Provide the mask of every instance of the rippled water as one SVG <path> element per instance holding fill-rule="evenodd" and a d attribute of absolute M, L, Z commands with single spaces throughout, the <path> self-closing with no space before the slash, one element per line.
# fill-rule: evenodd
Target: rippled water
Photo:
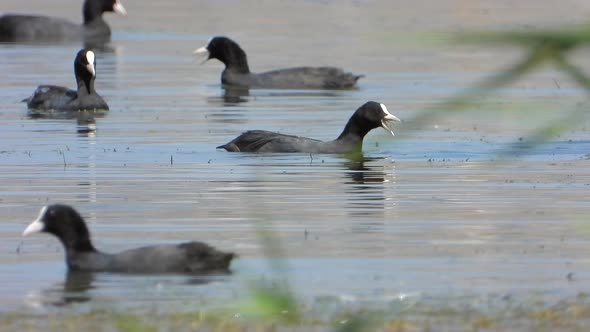
<path fill-rule="evenodd" d="M 541 124 L 559 120 L 565 111 L 585 105 L 585 93 L 550 69 L 534 75 L 488 98 L 485 109 L 441 117 L 416 129 L 399 123 L 396 137 L 377 129 L 365 139 L 363 160 L 353 161 L 341 156 L 294 154 L 234 154 L 214 149 L 248 129 L 265 129 L 329 140 L 337 136 L 354 110 L 368 99 L 383 102 L 399 118 L 406 119 L 517 57 L 519 52 L 441 44 L 429 47 L 408 39 L 404 32 L 437 32 L 499 24 L 499 15 L 515 26 L 531 22 L 527 12 L 481 2 L 468 6 L 445 0 L 449 16 L 436 17 L 439 7 L 414 9 L 437 19 L 427 20 L 388 1 L 373 1 L 367 6 L 351 1 L 264 2 L 265 12 L 239 1 L 193 2 L 124 1 L 130 17 L 108 17 L 114 32 L 112 44 L 97 53 L 97 88 L 112 110 L 95 118 L 97 133 L 79 133 L 76 118 L 29 118 L 23 100 L 41 83 L 73 86 L 72 60 L 80 45 L 0 45 L 0 242 L 0 310 L 61 304 L 71 299 L 98 306 L 115 303 L 130 307 L 148 301 L 179 304 L 200 294 L 202 301 L 239 296 L 245 281 L 272 274 L 266 265 L 257 228 L 270 228 L 281 241 L 294 284 L 303 297 L 333 296 L 338 298 L 385 301 L 406 296 L 437 296 L 539 293 L 556 300 L 588 289 L 590 279 L 588 205 L 590 182 L 588 120 L 524 155 L 499 162 L 497 152 Z M 46 235 L 22 239 L 21 231 L 45 203 L 62 202 L 75 205 L 89 222 L 97 248 L 112 252 L 147 244 L 199 240 L 239 253 L 232 276 L 203 279 L 178 276 L 122 276 L 103 274 L 72 281 L 66 277 L 60 243 Z M 212 61 L 200 66 L 190 53 L 217 33 L 233 37 L 245 48 L 254 71 L 297 65 L 334 65 L 366 75 L 357 91 L 252 90 L 247 94 L 225 94 L 219 83 L 222 65 Z M 39 11 L 40 0 L 8 2 L 6 11 Z M 78 20 L 78 9 L 66 8 L 66 1 L 57 1 L 47 12 Z M 538 14 L 538 22 L 554 22 L 551 11 L 566 14 L 565 9 L 549 7 Z"/>

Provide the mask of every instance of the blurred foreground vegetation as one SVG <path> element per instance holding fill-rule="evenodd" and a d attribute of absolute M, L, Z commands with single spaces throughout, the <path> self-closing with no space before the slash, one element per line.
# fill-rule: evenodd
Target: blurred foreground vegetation
<path fill-rule="evenodd" d="M 543 303 L 528 303 L 522 306 L 508 302 L 481 312 L 468 307 L 456 308 L 452 305 L 436 307 L 413 305 L 402 309 L 395 307 L 388 311 L 358 310 L 352 313 L 342 313 L 323 321 L 314 317 L 313 313 L 307 313 L 289 288 L 281 266 L 276 266 L 275 270 L 282 280 L 280 286 L 254 285 L 251 302 L 244 308 L 255 308 L 250 314 L 261 319 L 254 320 L 254 325 L 262 323 L 261 331 L 275 331 L 277 326 L 290 326 L 289 330 L 304 331 L 316 330 L 323 331 L 484 331 L 583 331 L 590 330 L 590 308 L 587 294 L 580 294 L 573 302 L 547 306 Z M 452 40 L 462 43 L 479 43 L 484 46 L 509 45 L 523 48 L 526 54 L 520 61 L 451 97 L 428 110 L 422 112 L 409 121 L 418 126 L 450 112 L 461 112 L 478 103 L 481 98 L 510 84 L 547 64 L 553 65 L 585 90 L 590 97 L 590 79 L 582 68 L 577 67 L 568 57 L 575 48 L 587 46 L 590 42 L 590 24 L 553 30 L 483 32 L 457 34 Z M 531 132 L 526 139 L 526 148 L 531 148 L 574 127 L 589 115 L 585 108 L 579 107 L 568 112 L 557 111 L 564 114 L 559 121 L 554 121 Z M 260 232 L 262 244 L 270 261 L 282 252 L 279 244 L 270 233 Z M 522 144 L 519 142 L 499 153 L 512 156 L 516 151 L 522 152 Z M 235 330 L 259 330 L 255 328 L 246 329 L 238 323 Z M 263 324 L 270 321 L 270 325 Z"/>
<path fill-rule="evenodd" d="M 392 305 L 379 309 L 342 307 L 326 315 L 317 313 L 322 303 L 312 305 L 301 303 L 289 285 L 285 267 L 281 266 L 280 245 L 271 233 L 260 231 L 260 238 L 270 263 L 275 265 L 276 281 L 257 282 L 252 284 L 250 298 L 241 303 L 233 304 L 223 308 L 198 310 L 190 313 L 163 313 L 158 311 L 135 313 L 125 310 L 91 310 L 81 314 L 74 307 L 71 312 L 49 313 L 0 313 L 0 330 L 5 331 L 280 331 L 504 331 L 590 331 L 590 301 L 587 295 L 581 294 L 569 301 L 550 304 L 539 302 L 518 304 L 508 299 L 496 301 L 494 305 L 486 306 L 453 305 L 452 301 L 443 305 L 432 306 L 428 304 L 413 303 L 407 306 Z M 551 64 L 572 79 L 590 94 L 590 78 L 568 58 L 573 50 L 587 45 L 590 41 L 590 24 L 555 30 L 490 32 L 460 34 L 455 36 L 458 42 L 480 43 L 491 47 L 498 44 L 519 46 L 526 50 L 524 58 L 508 68 L 421 113 L 409 122 L 414 122 L 418 125 L 453 112 L 460 112 L 477 103 L 480 98 L 511 83 L 546 64 Z M 571 128 L 589 113 L 584 108 L 563 112 L 562 121 L 553 122 L 530 133 L 527 140 L 536 144 L 542 142 Z"/>
<path fill-rule="evenodd" d="M 445 116 L 450 113 L 464 111 L 478 104 L 482 98 L 516 81 L 526 75 L 547 65 L 552 65 L 590 94 L 590 78 L 583 69 L 577 66 L 570 57 L 574 50 L 590 46 L 590 24 L 573 26 L 552 30 L 507 31 L 491 32 L 476 32 L 455 34 L 450 40 L 461 43 L 479 44 L 483 46 L 512 46 L 524 49 L 524 58 L 505 69 L 491 75 L 486 79 L 465 89 L 461 92 L 422 112 L 408 122 L 413 123 L 414 127 L 420 127 L 436 118 Z M 531 148 L 561 134 L 566 131 L 571 129 L 588 117 L 588 110 L 584 107 L 577 107 L 568 111 L 556 110 L 557 114 L 563 114 L 559 121 L 553 121 L 530 132 L 524 140 L 526 143 L 525 148 Z M 523 145 L 520 141 L 500 152 L 501 155 L 513 155 L 523 152 Z M 535 110 L 530 109 L 532 117 Z"/>
<path fill-rule="evenodd" d="M 53 314 L 14 313 L 8 314 L 0 314 L 0 330 L 5 331 L 128 331 L 132 332 L 165 331 L 295 331 L 333 331 L 344 332 L 363 331 L 408 332 L 447 331 L 451 332 L 474 331 L 562 331 L 581 332 L 590 330 L 590 302 L 587 295 L 581 295 L 572 301 L 549 304 L 534 302 L 519 304 L 509 299 L 500 299 L 487 305 L 471 306 L 458 299 L 461 304 L 453 305 L 453 298 L 445 305 L 432 306 L 423 304 L 415 304 L 402 310 L 396 306 L 378 310 L 360 309 L 343 309 L 324 318 L 313 307 L 306 309 L 304 305 L 297 308 L 302 315 L 295 320 L 290 317 L 277 316 L 265 319 L 222 310 L 218 312 L 206 310 L 187 313 L 163 313 L 158 310 L 143 312 L 135 312 L 124 309 L 116 310 L 94 310 L 82 313 L 75 310 L 67 313 Z"/>

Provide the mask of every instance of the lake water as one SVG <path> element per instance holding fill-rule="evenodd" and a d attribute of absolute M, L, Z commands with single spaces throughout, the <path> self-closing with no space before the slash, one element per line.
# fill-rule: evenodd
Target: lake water
<path fill-rule="evenodd" d="M 148 302 L 163 309 L 242 296 L 250 280 L 271 277 L 274 273 L 267 265 L 258 229 L 270 230 L 281 242 L 288 276 L 303 300 L 328 297 L 346 301 L 386 302 L 407 298 L 487 297 L 506 294 L 527 299 L 533 295 L 551 303 L 574 297 L 589 289 L 590 143 L 588 117 L 549 142 L 499 161 L 498 153 L 538 126 L 560 120 L 572 109 L 588 107 L 586 93 L 561 74 L 548 67 L 486 98 L 486 104 L 465 112 L 440 115 L 427 124 L 398 123 L 395 138 L 378 128 L 365 139 L 363 161 L 328 155 L 230 153 L 214 149 L 248 129 L 262 129 L 329 140 L 337 136 L 354 110 L 368 100 L 383 102 L 393 114 L 405 121 L 516 59 L 521 55 L 517 49 L 444 44 L 437 33 L 475 29 L 555 25 L 565 16 L 569 22 L 583 22 L 590 7 L 574 0 L 569 7 L 549 3 L 530 14 L 535 1 L 524 1 L 514 8 L 509 1 L 443 1 L 425 4 L 394 1 L 124 1 L 129 17 L 107 16 L 114 33 L 110 46 L 97 52 L 97 88 L 112 110 L 96 118 L 96 133 L 79 133 L 76 119 L 31 119 L 22 100 L 40 84 L 75 85 L 72 69 L 73 57 L 81 45 L 0 45 L 0 294 L 0 310 L 52 310 L 66 302 L 83 302 L 74 310 L 113 305 L 139 307 Z M 60 202 L 74 205 L 89 222 L 96 247 L 110 253 L 142 245 L 198 240 L 238 253 L 233 275 L 198 279 L 182 276 L 126 276 L 99 274 L 80 281 L 67 279 L 60 243 L 45 234 L 22 239 L 20 233 L 45 204 Z M 202 65 L 190 53 L 214 35 L 228 35 L 246 49 L 253 72 L 300 65 L 335 65 L 365 75 L 356 91 L 251 90 L 247 96 L 226 96 L 220 85 L 221 64 L 212 60 Z M 71 8 L 71 1 L 53 1 L 49 9 L 45 0 L 4 1 L 1 10 L 8 12 L 43 12 L 80 21 L 79 8 Z M 415 37 L 428 32 L 428 41 Z"/>

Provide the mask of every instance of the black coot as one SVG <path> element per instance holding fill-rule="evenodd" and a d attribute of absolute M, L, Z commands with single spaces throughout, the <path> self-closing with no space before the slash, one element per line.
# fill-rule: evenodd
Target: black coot
<path fill-rule="evenodd" d="M 253 88 L 288 89 L 347 89 L 354 88 L 357 80 L 363 76 L 344 72 L 342 69 L 333 67 L 301 67 L 282 69 L 255 74 L 250 72 L 245 52 L 240 47 L 237 43 L 226 37 L 213 37 L 207 45 L 196 50 L 192 53 L 206 56 L 209 59 L 217 59 L 225 64 L 225 68 L 221 77 L 222 84 L 232 86 L 237 86 Z"/>
<path fill-rule="evenodd" d="M 392 123 L 400 120 L 389 112 L 384 104 L 371 101 L 369 101 L 357 109 L 351 117 L 339 137 L 332 141 L 325 142 L 313 139 L 302 137 L 281 134 L 274 132 L 258 130 L 251 131 L 247 131 L 228 143 L 219 147 L 231 152 L 274 152 L 289 153 L 294 152 L 317 153 L 344 153 L 361 152 L 363 139 L 368 132 L 375 128 L 381 127 L 394 134 L 391 128 Z"/>
<path fill-rule="evenodd" d="M 188 242 L 176 245 L 162 245 L 141 247 L 114 254 L 103 253 L 95 249 L 91 241 L 89 231 L 82 217 L 70 206 L 57 204 L 43 207 L 37 219 L 32 222 L 23 232 L 23 236 L 39 232 L 46 232 L 52 234 L 58 238 L 64 246 L 67 266 L 70 271 L 93 272 L 142 273 L 176 273 L 203 274 L 217 272 L 228 272 L 230 263 L 235 254 L 222 252 L 204 243 L 198 242 Z"/>
<path fill-rule="evenodd" d="M 63 19 L 44 16 L 9 14 L 0 17 L 0 41 L 7 42 L 48 42 L 71 41 L 83 40 L 90 43 L 107 43 L 110 39 L 111 31 L 109 26 L 104 20 L 102 16 L 103 12 L 114 12 L 125 16 L 127 12 L 119 0 L 86 0 L 83 5 L 83 15 L 84 21 L 82 25 L 70 22 Z"/>
<path fill-rule="evenodd" d="M 74 61 L 74 71 L 77 83 L 77 90 L 71 90 L 65 87 L 49 85 L 42 85 L 37 88 L 32 96 L 23 100 L 27 105 L 29 109 L 45 111 L 50 110 L 60 111 L 103 110 L 109 110 L 108 106 L 101 96 L 97 94 L 94 88 L 94 83 L 96 76 L 96 68 L 95 53 L 91 50 L 83 49 L 78 52 Z"/>

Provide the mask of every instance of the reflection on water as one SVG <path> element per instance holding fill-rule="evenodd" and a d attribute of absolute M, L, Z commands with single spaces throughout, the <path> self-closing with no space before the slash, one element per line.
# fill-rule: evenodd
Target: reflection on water
<path fill-rule="evenodd" d="M 353 181 L 347 182 L 356 186 L 352 187 L 362 190 L 371 188 L 370 184 L 381 184 L 385 182 L 389 182 L 389 178 L 391 178 L 394 174 L 386 174 L 385 163 L 393 164 L 390 158 L 378 158 L 364 157 L 360 160 L 356 159 L 346 161 L 342 164 L 351 171 L 345 173 L 345 175 Z"/>
<path fill-rule="evenodd" d="M 91 298 L 88 291 L 94 288 L 92 284 L 95 278 L 92 273 L 68 272 L 66 276 L 65 280 L 63 284 L 63 289 L 61 293 L 63 305 L 78 302 L 88 302 Z"/>
<path fill-rule="evenodd" d="M 225 106 L 233 106 L 242 103 L 247 102 L 248 98 L 243 97 L 250 97 L 250 92 L 248 88 L 238 87 L 228 87 L 224 87 L 223 101 Z"/>
<path fill-rule="evenodd" d="M 94 117 L 93 117 L 82 116 L 77 118 L 77 130 L 78 134 L 83 135 L 94 135 L 97 129 L 96 125 L 96 121 Z"/>
<path fill-rule="evenodd" d="M 82 162 L 76 166 L 81 175 L 79 176 L 77 185 L 79 188 L 77 198 L 78 200 L 86 202 L 97 202 L 98 185 L 97 180 L 97 161 L 96 132 L 92 131 L 82 132 L 78 131 L 78 136 L 77 141 L 79 144 L 77 147 L 80 151 Z M 92 222 L 96 221 L 96 213 L 92 212 L 91 213 L 87 221 Z"/>
<path fill-rule="evenodd" d="M 221 96 L 211 96 L 207 97 L 207 103 L 211 104 L 230 107 L 234 106 L 238 106 L 239 104 L 248 102 L 250 94 L 249 88 L 237 87 L 223 87 Z"/>
<path fill-rule="evenodd" d="M 28 117 L 32 119 L 42 119 L 65 120 L 76 119 L 78 124 L 83 123 L 87 121 L 92 121 L 96 118 L 101 118 L 105 117 L 108 113 L 108 111 L 66 111 L 44 110 L 29 110 L 27 113 Z"/>
<path fill-rule="evenodd" d="M 25 304 L 30 307 L 37 308 L 42 308 L 48 306 L 64 306 L 76 303 L 83 303 L 91 300 L 90 290 L 94 288 L 93 283 L 96 277 L 91 273 L 67 272 L 64 281 L 60 282 L 40 291 L 29 292 L 25 300 Z"/>
<path fill-rule="evenodd" d="M 466 303 L 487 305 L 479 300 L 492 296 L 509 296 L 517 302 L 527 303 L 527 300 L 543 298 L 559 301 L 566 295 L 577 296 L 576 286 L 566 280 L 560 268 L 559 260 L 540 260 L 527 257 L 488 257 L 483 263 L 481 257 L 449 259 L 445 258 L 420 257 L 391 259 L 386 257 L 374 258 L 292 258 L 282 261 L 287 270 L 290 283 L 302 303 L 315 304 L 327 299 L 350 306 L 364 306 L 369 303 L 388 304 L 400 300 L 442 301 L 454 296 L 459 305 Z M 131 306 L 153 310 L 155 304 L 159 311 L 176 313 L 193 312 L 205 306 L 231 304 L 247 297 L 253 280 L 267 280 L 274 275 L 268 261 L 261 259 L 243 258 L 235 263 L 233 276 L 217 275 L 198 277 L 175 275 L 142 276 L 101 273 L 95 274 L 68 273 L 64 276 L 47 277 L 52 274 L 41 273 L 23 289 L 22 283 L 16 284 L 10 293 L 25 291 L 24 306 L 49 312 L 56 307 L 72 306 L 75 310 L 127 308 Z M 35 271 L 35 264 L 16 265 L 20 273 Z M 57 264 L 38 264 L 45 268 L 55 269 Z M 387 249 L 384 245 L 379 253 L 385 254 Z M 531 274 L 539 275 L 543 278 L 530 278 Z M 529 279 L 527 283 L 517 281 Z M 0 308 L 4 308 L 4 303 L 0 302 Z M 312 245 L 313 241 L 307 241 L 308 245 Z M 212 303 L 211 298 L 218 299 Z"/>
<path fill-rule="evenodd" d="M 207 98 L 207 101 L 212 104 L 216 104 L 229 107 L 234 106 L 259 98 L 278 98 L 275 100 L 279 100 L 282 98 L 303 98 L 307 97 L 322 98 L 337 98 L 342 96 L 342 92 L 329 90 L 281 90 L 259 89 L 250 89 L 246 87 L 228 86 L 223 86 L 222 89 L 223 93 L 221 97 L 216 96 Z M 344 92 L 351 92 L 348 90 Z"/>
<path fill-rule="evenodd" d="M 231 280 L 228 274 L 216 274 L 197 276 L 173 275 L 157 275 L 149 276 L 120 274 L 73 272 L 66 272 L 64 280 L 45 287 L 40 290 L 30 291 L 26 295 L 24 304 L 29 307 L 39 309 L 48 309 L 89 302 L 106 303 L 111 301 L 110 297 L 118 295 L 127 299 L 141 302 L 160 297 L 175 298 L 174 294 L 179 294 L 188 290 L 214 283 L 219 287 Z M 190 298 L 190 293 L 182 297 Z"/>
<path fill-rule="evenodd" d="M 49 111 L 29 110 L 27 114 L 30 119 L 36 119 L 67 120 L 76 119 L 76 132 L 83 136 L 94 135 L 97 129 L 96 118 L 104 118 L 109 111 Z"/>
<path fill-rule="evenodd" d="M 346 191 L 349 196 L 348 201 L 349 203 L 348 210 L 351 217 L 359 217 L 363 218 L 370 217 L 381 219 L 385 217 L 386 204 L 393 204 L 388 200 L 392 195 L 390 182 L 395 180 L 394 165 L 390 158 L 363 158 L 359 160 L 350 160 L 343 164 L 350 170 L 343 173 L 345 178 L 353 181 L 346 181 Z M 370 226 L 374 228 L 375 225 L 383 225 L 383 222 L 371 222 Z"/>

